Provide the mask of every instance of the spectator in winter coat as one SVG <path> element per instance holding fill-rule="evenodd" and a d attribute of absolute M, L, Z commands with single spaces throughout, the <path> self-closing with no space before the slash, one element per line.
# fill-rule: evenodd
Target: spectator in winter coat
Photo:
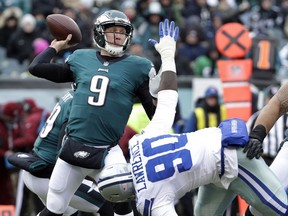
<path fill-rule="evenodd" d="M 6 9 L 5 9 L 1 15 L 0 18 L 0 46 L 6 48 L 9 40 L 14 32 L 17 31 L 19 23 L 20 17 L 22 16 L 22 12 L 19 8 L 15 7 L 10 7 Z"/>
<path fill-rule="evenodd" d="M 38 135 L 41 125 L 41 121 L 45 122 L 49 115 L 49 113 L 45 110 L 37 106 L 34 100 L 29 98 L 26 99 L 25 98 L 23 104 L 25 116 L 24 117 L 24 125 L 23 132 L 22 136 L 15 139 L 14 140 L 14 150 L 19 150 L 29 152 L 33 149 L 33 145 Z"/>
<path fill-rule="evenodd" d="M 9 134 L 7 125 L 2 117 L 1 119 L 0 117 L 0 171 L 1 169 L 0 176 L 0 186 L 1 184 L 0 191 L 0 205 L 14 205 L 15 203 L 14 190 L 12 183 L 11 176 L 11 172 L 5 163 L 6 159 L 5 153 L 8 151 L 9 147 L 8 142 L 8 138 Z"/>
<path fill-rule="evenodd" d="M 28 60 L 28 62 L 33 54 L 33 41 L 37 38 L 39 37 L 39 33 L 36 30 L 36 21 L 33 15 L 29 14 L 25 14 L 21 19 L 20 21 L 20 25 L 17 31 L 14 32 L 11 36 L 10 40 L 8 41 L 7 48 L 7 54 L 6 52 L 7 57 L 17 59 L 20 64 L 21 64 L 26 60 Z"/>

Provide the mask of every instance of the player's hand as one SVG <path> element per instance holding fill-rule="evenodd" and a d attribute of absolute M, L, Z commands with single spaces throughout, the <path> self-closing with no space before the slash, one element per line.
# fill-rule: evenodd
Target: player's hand
<path fill-rule="evenodd" d="M 169 27 L 169 20 L 167 19 L 165 19 L 164 23 L 162 22 L 159 23 L 159 34 L 160 38 L 159 43 L 155 40 L 154 39 L 150 39 L 148 40 L 155 48 L 161 56 L 162 60 L 167 57 L 174 58 L 176 49 L 176 42 L 178 38 L 179 34 L 179 28 L 177 25 L 175 28 L 175 22 L 173 21 L 172 20 Z"/>
<path fill-rule="evenodd" d="M 259 158 L 263 152 L 263 145 L 261 141 L 256 138 L 252 138 L 250 137 L 248 142 L 244 148 L 243 152 L 245 153 L 247 152 L 246 156 L 250 159 L 253 159 L 254 157 L 258 159 L 259 159 Z"/>
<path fill-rule="evenodd" d="M 50 47 L 53 47 L 56 51 L 57 53 L 62 50 L 67 49 L 75 45 L 70 45 L 68 44 L 72 37 L 72 34 L 69 34 L 65 40 L 59 40 L 59 41 L 55 39 L 51 42 Z"/>
<path fill-rule="evenodd" d="M 244 148 L 243 152 L 246 153 L 247 151 L 247 154 L 246 154 L 249 159 L 253 159 L 254 157 L 258 159 L 260 157 L 263 152 L 263 140 L 265 139 L 266 135 L 266 129 L 263 125 L 259 124 L 251 131 L 251 132 L 249 135 L 249 140 L 245 147 Z"/>
<path fill-rule="evenodd" d="M 176 74 L 175 54 L 176 48 L 176 42 L 178 38 L 179 34 L 179 27 L 175 26 L 175 22 L 173 21 L 171 22 L 169 27 L 169 23 L 168 19 L 165 19 L 164 23 L 162 22 L 159 23 L 159 34 L 160 38 L 159 43 L 155 40 L 153 39 L 149 39 L 149 42 L 153 45 L 160 55 L 161 57 L 161 67 L 157 75 L 156 71 L 151 71 L 149 75 L 150 78 L 149 83 L 149 90 L 152 97 L 157 98 L 158 96 L 158 91 L 161 79 L 162 72 L 169 71 L 175 72 Z"/>

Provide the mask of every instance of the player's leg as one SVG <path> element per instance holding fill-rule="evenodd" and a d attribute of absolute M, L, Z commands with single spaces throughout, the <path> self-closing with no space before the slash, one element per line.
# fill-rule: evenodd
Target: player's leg
<path fill-rule="evenodd" d="M 273 172 L 278 178 L 282 184 L 287 194 L 288 184 L 288 169 L 286 168 L 288 161 L 288 156 L 287 158 L 288 152 L 288 142 L 286 141 L 282 146 L 276 157 L 273 162 L 270 166 L 270 168 Z M 252 215 L 251 212 L 253 212 L 253 214 L 257 215 L 257 213 L 256 209 L 250 206 L 247 210 L 245 214 L 246 216 Z"/>
<path fill-rule="evenodd" d="M 215 184 L 210 184 L 203 186 L 199 187 L 197 198 L 196 200 L 194 212 L 195 216 L 205 216 L 209 215 L 218 216 L 223 216 L 224 213 L 226 209 L 233 200 L 235 198 L 236 194 L 232 191 L 224 189 L 214 185 Z"/>
<path fill-rule="evenodd" d="M 101 195 L 98 190 L 97 187 L 92 190 L 90 190 L 93 183 L 92 181 L 87 180 L 83 180 L 82 184 L 80 186 L 75 193 L 75 194 L 72 198 L 69 204 L 69 206 L 84 212 L 98 213 L 102 216 L 112 216 L 114 215 L 113 206 L 110 202 L 106 201 Z"/>
<path fill-rule="evenodd" d="M 46 201 L 47 191 L 48 193 L 49 178 L 39 178 L 35 176 L 24 170 L 23 173 L 23 179 L 25 184 L 29 190 L 38 195 L 38 196 L 44 205 L 45 205 Z"/>
<path fill-rule="evenodd" d="M 113 208 L 112 204 L 106 201 L 105 200 L 96 189 L 95 189 L 88 193 L 89 190 L 93 182 L 86 180 L 84 180 L 72 198 L 70 203 L 64 214 L 65 215 L 70 215 L 79 210 L 94 213 L 98 212 L 102 216 L 113 216 Z M 49 178 L 42 178 L 36 177 L 26 171 L 24 171 L 23 179 L 27 187 L 40 198 L 44 205 L 46 204 L 46 198 L 48 191 Z"/>
<path fill-rule="evenodd" d="M 247 203 L 251 205 L 261 213 L 261 214 L 270 216 L 275 215 L 284 215 L 287 210 L 287 197 L 284 189 L 275 174 L 271 171 L 262 158 L 249 160 L 240 148 L 237 152 L 239 168 L 238 178 L 233 181 L 229 187 L 229 189 L 240 195 Z"/>
<path fill-rule="evenodd" d="M 58 159 L 51 178 L 49 185 L 49 189 L 47 203 L 47 208 L 40 215 L 55 215 L 60 214 L 67 205 L 67 201 L 71 200 L 69 204 L 71 206 L 82 211 L 97 212 L 103 215 L 113 215 L 113 206 L 106 202 L 104 200 L 96 190 L 92 190 L 89 194 L 88 192 L 91 186 L 92 182 L 88 183 L 90 181 L 82 181 L 86 182 L 86 186 L 83 182 L 76 191 L 74 197 L 71 193 L 76 187 L 80 179 L 82 180 L 86 175 L 95 176 L 95 173 L 99 173 L 100 170 L 94 171 L 90 173 L 84 171 L 88 169 L 72 166 L 64 161 L 60 159 Z M 105 165 L 116 163 L 126 163 L 123 153 L 119 146 L 114 146 L 109 152 L 105 159 Z M 131 206 L 126 208 L 127 204 L 119 204 L 120 208 L 119 209 L 120 213 L 117 215 L 133 215 Z M 69 180 L 69 186 L 65 183 Z M 57 180 L 61 179 L 61 182 L 58 182 Z M 54 213 L 52 214 L 52 208 Z M 116 214 L 118 212 L 115 210 Z M 50 211 L 46 210 L 50 209 Z"/>
<path fill-rule="evenodd" d="M 71 199 L 85 177 L 88 173 L 87 169 L 71 165 L 62 160 L 58 158 L 49 182 L 49 188 L 47 196 L 47 209 L 54 213 L 59 214 L 65 212 Z"/>
<path fill-rule="evenodd" d="M 127 162 L 123 153 L 119 145 L 115 145 L 117 146 L 112 147 L 108 152 L 107 156 L 105 158 L 105 166 L 108 166 L 112 164 L 124 163 L 128 163 Z"/>
<path fill-rule="evenodd" d="M 273 171 L 280 181 L 287 192 L 288 186 L 288 171 L 287 167 L 288 161 L 288 142 L 286 141 L 283 145 L 275 158 L 273 162 L 270 166 L 270 169 Z"/>

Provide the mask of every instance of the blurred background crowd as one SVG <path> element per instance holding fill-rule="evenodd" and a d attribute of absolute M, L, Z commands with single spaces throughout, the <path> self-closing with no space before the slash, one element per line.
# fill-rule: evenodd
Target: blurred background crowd
<path fill-rule="evenodd" d="M 179 76 L 188 75 L 203 77 L 218 77 L 216 61 L 224 57 L 218 52 L 215 43 L 215 36 L 218 29 L 225 24 L 231 22 L 237 22 L 243 24 L 249 31 L 252 37 L 266 36 L 276 40 L 275 46 L 277 50 L 275 70 L 279 73 L 286 74 L 288 65 L 288 46 L 285 46 L 288 38 L 288 0 L 189 0 L 122 0 L 116 1 L 104 0 L 10 0 L 1 0 L 0 5 L 0 72 L 1 76 L 25 77 L 24 74 L 31 59 L 48 46 L 52 39 L 45 21 L 46 16 L 52 13 L 61 13 L 69 16 L 77 22 L 82 32 L 83 40 L 76 48 L 89 48 L 94 47 L 92 36 L 93 23 L 98 15 L 108 9 L 117 9 L 123 11 L 130 19 L 134 27 L 133 43 L 130 49 L 130 53 L 147 56 L 159 67 L 159 60 L 154 48 L 146 41 L 151 38 L 157 37 L 159 20 L 166 18 L 174 20 L 181 29 L 181 37 L 178 43 L 177 55 L 176 59 Z M 59 54 L 59 61 L 66 57 L 69 51 Z"/>
<path fill-rule="evenodd" d="M 75 20 L 82 32 L 82 42 L 73 48 L 58 53 L 55 61 L 63 62 L 70 53 L 79 48 L 96 48 L 93 39 L 93 25 L 97 16 L 108 9 L 115 9 L 123 11 L 130 19 L 134 27 L 133 40 L 128 53 L 147 57 L 154 62 L 156 69 L 160 68 L 160 57 L 152 46 L 147 42 L 149 38 L 158 38 L 158 23 L 165 18 L 175 21 L 180 28 L 180 38 L 177 45 L 176 60 L 177 74 L 180 80 L 190 81 L 194 78 L 212 78 L 219 79 L 217 60 L 228 58 L 220 53 L 215 42 L 216 31 L 225 24 L 234 22 L 242 24 L 249 32 L 251 38 L 268 38 L 273 46 L 273 64 L 270 68 L 269 72 L 271 76 L 260 77 L 265 83 L 264 87 L 271 89 L 270 84 L 280 83 L 282 79 L 288 77 L 288 0 L 133 0 L 0 0 L 0 80 L 9 79 L 25 80 L 34 79 L 27 71 L 28 66 L 34 57 L 48 47 L 53 39 L 46 24 L 46 16 L 53 13 L 65 14 Z M 19 186 L 19 180 L 18 171 L 5 162 L 5 158 L 14 151 L 30 151 L 37 136 L 39 128 L 51 110 L 47 107 L 41 107 L 31 98 L 24 98 L 20 100 L 13 100 L 1 104 L 0 127 L 0 205 L 16 205 L 17 216 L 32 215 L 42 209 L 42 205 L 23 185 Z M 226 118 L 220 94 L 214 87 L 209 87 L 201 97 L 194 104 L 195 110 L 188 110 L 192 115 L 184 119 L 179 106 L 174 128 L 175 132 L 187 132 L 211 126 L 216 126 L 219 121 Z M 178 211 L 180 216 L 188 216 L 193 215 L 193 197 L 197 192 L 196 190 L 179 201 Z M 253 114 L 259 109 L 257 90 L 254 99 Z M 255 51 L 252 47 L 245 57 L 254 59 Z M 233 211 L 233 205 L 226 215 L 236 215 L 237 207 Z M 199 127 L 199 122 L 206 118 L 208 119 Z M 281 126 L 283 130 L 287 128 L 286 122 Z M 271 93 L 264 94 L 264 97 L 271 97 Z M 199 115 L 203 110 L 204 116 Z M 27 199 L 22 199 L 23 195 Z"/>

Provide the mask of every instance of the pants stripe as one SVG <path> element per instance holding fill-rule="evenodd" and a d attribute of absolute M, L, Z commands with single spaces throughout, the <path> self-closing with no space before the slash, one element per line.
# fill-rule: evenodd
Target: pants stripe
<path fill-rule="evenodd" d="M 255 176 L 253 174 L 243 167 L 239 165 L 239 176 L 242 180 L 248 184 L 261 200 L 264 204 L 268 206 L 276 212 L 281 215 L 285 214 L 286 213 L 287 205 L 279 200 L 269 188 L 265 185 Z"/>

